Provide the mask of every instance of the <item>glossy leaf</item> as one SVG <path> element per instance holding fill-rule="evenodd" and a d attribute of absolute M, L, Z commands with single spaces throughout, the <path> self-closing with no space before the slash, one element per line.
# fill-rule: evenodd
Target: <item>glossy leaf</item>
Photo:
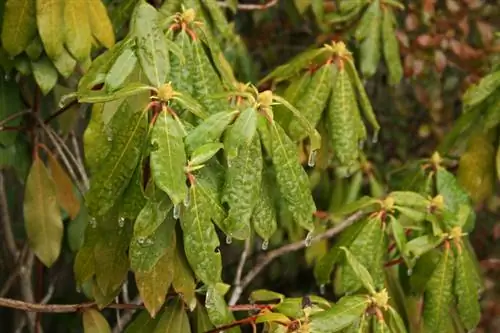
<path fill-rule="evenodd" d="M 154 333 L 190 333 L 191 331 L 189 324 L 189 320 L 187 315 L 183 307 L 181 299 L 177 297 L 170 301 L 169 301 L 160 319 L 153 332 Z"/>
<path fill-rule="evenodd" d="M 239 154 L 228 163 L 228 168 L 226 172 L 226 178 L 221 201 L 228 204 L 229 208 L 228 216 L 224 222 L 226 232 L 231 236 L 240 239 L 245 239 L 249 237 L 250 233 L 250 220 L 259 198 L 259 194 L 262 178 L 263 161 L 262 156 L 262 152 L 259 138 L 256 135 L 253 140 L 248 144 L 244 143 L 240 148 Z"/>
<path fill-rule="evenodd" d="M 260 194 L 258 195 L 258 199 L 254 208 L 251 219 L 254 230 L 265 242 L 268 241 L 277 229 L 276 208 L 271 190 L 275 182 L 274 178 L 271 183 L 270 177 L 263 174 L 263 178 L 261 181 Z"/>
<path fill-rule="evenodd" d="M 75 68 L 77 62 L 65 48 L 64 47 L 61 53 L 58 58 L 52 60 L 54 65 L 57 70 L 63 77 L 67 79 L 68 78 L 72 75 Z"/>
<path fill-rule="evenodd" d="M 194 150 L 191 156 L 189 163 L 193 166 L 201 165 L 211 159 L 219 150 L 224 148 L 224 145 L 221 143 L 208 143 Z"/>
<path fill-rule="evenodd" d="M 283 294 L 268 290 L 264 289 L 259 289 L 251 292 L 249 298 L 250 302 L 255 302 L 276 303 L 278 304 L 284 301 L 285 297 Z"/>
<path fill-rule="evenodd" d="M 115 37 L 112 24 L 107 12 L 106 8 L 101 0 L 88 0 L 88 13 L 93 36 L 98 42 L 104 46 L 109 49 L 115 44 Z"/>
<path fill-rule="evenodd" d="M 120 203 L 121 207 L 121 211 L 122 216 L 129 219 L 134 220 L 136 219 L 140 212 L 146 204 L 146 199 L 144 194 L 143 185 L 143 169 L 142 163 L 140 163 L 136 168 L 128 185 L 124 192 L 122 199 Z"/>
<path fill-rule="evenodd" d="M 166 78 L 169 71 L 170 66 L 166 44 L 164 40 L 164 36 L 159 26 L 158 12 L 154 7 L 142 0 L 136 7 L 132 16 L 131 23 L 131 27 L 132 33 L 135 38 L 137 47 L 137 54 L 141 67 L 149 81 L 152 85 L 157 87 L 166 82 Z"/>
<path fill-rule="evenodd" d="M 353 254 L 345 247 L 339 248 L 344 251 L 345 257 L 349 265 L 353 270 L 358 279 L 360 280 L 363 285 L 372 295 L 375 294 L 374 282 L 369 272 Z"/>
<path fill-rule="evenodd" d="M 454 266 L 455 264 L 452 251 L 448 245 L 445 249 L 437 266 L 428 282 L 424 296 L 423 318 L 425 327 L 432 331 L 441 332 L 445 326 L 446 320 L 449 315 L 449 309 L 453 298 L 452 291 L 452 287 L 454 272 Z"/>
<path fill-rule="evenodd" d="M 216 326 L 220 326 L 231 323 L 235 320 L 233 313 L 229 309 L 224 298 L 223 287 L 222 283 L 218 283 L 213 286 L 209 286 L 207 292 L 205 300 L 205 307 L 211 322 Z M 242 331 L 239 327 L 235 327 L 226 331 L 232 333 L 237 333 Z"/>
<path fill-rule="evenodd" d="M 279 189 L 288 209 L 297 223 L 307 230 L 313 230 L 312 215 L 316 210 L 315 204 L 309 190 L 309 182 L 307 176 L 298 159 L 295 146 L 291 140 L 285 133 L 283 129 L 275 121 L 271 126 L 271 143 L 273 167 L 276 173 L 276 177 Z M 258 130 L 262 135 L 262 130 Z"/>
<path fill-rule="evenodd" d="M 310 317 L 310 322 L 309 326 L 311 331 L 317 333 L 327 333 L 338 332 L 347 327 L 363 315 L 369 304 L 369 302 L 366 296 L 344 296 L 328 310 L 315 314 Z"/>
<path fill-rule="evenodd" d="M 226 128 L 232 121 L 238 113 L 238 111 L 234 111 L 230 112 L 223 111 L 210 116 L 206 119 L 186 136 L 185 140 L 186 148 L 188 152 L 193 152 L 197 148 L 205 144 L 218 141 L 222 134 Z"/>
<path fill-rule="evenodd" d="M 413 239 L 406 244 L 405 251 L 406 254 L 411 255 L 418 257 L 436 247 L 443 241 L 443 237 L 429 235 L 425 235 Z"/>
<path fill-rule="evenodd" d="M 162 191 L 156 188 L 149 192 L 154 192 L 140 212 L 134 224 L 134 236 L 146 238 L 153 234 L 158 227 L 164 222 L 168 214 L 171 213 L 173 206 L 168 196 Z"/>
<path fill-rule="evenodd" d="M 56 261 L 60 254 L 63 231 L 63 225 L 59 208 L 57 202 L 57 198 L 56 189 L 54 183 L 41 159 L 36 155 L 26 180 L 23 209 L 24 215 L 24 223 L 30 247 L 38 258 L 45 266 L 49 267 Z"/>
<path fill-rule="evenodd" d="M 91 309 L 86 309 L 83 313 L 83 327 L 84 333 L 111 333 L 111 329 L 107 321 L 103 315 L 99 311 L 89 308 Z"/>
<path fill-rule="evenodd" d="M 87 3 L 79 0 L 66 0 L 65 3 L 63 12 L 64 18 L 64 23 L 65 43 L 68 50 L 74 58 L 82 62 L 86 60 L 90 57 L 92 38 L 88 7 Z"/>
<path fill-rule="evenodd" d="M 389 6 L 383 7 L 382 22 L 382 30 L 383 50 L 386 66 L 388 67 L 389 75 L 389 84 L 393 85 L 398 84 L 403 76 L 403 68 L 401 62 L 398 41 L 396 37 L 396 31 L 395 27 L 396 21 L 393 10 Z"/>
<path fill-rule="evenodd" d="M 181 216 L 181 226 L 183 231 L 184 241 L 184 249 L 189 263 L 198 278 L 206 284 L 212 285 L 220 281 L 221 277 L 222 265 L 220 252 L 217 250 L 220 244 L 214 227 L 208 214 L 208 209 L 209 202 L 202 196 L 198 192 L 196 185 L 190 188 L 190 204 L 184 211 Z"/>
<path fill-rule="evenodd" d="M 78 214 L 80 210 L 80 202 L 76 196 L 73 188 L 73 184 L 70 178 L 66 172 L 62 167 L 57 160 L 54 155 L 48 154 L 48 163 L 52 178 L 54 182 L 56 193 L 57 200 L 59 204 L 69 215 L 71 219 L 75 219 Z"/>
<path fill-rule="evenodd" d="M 3 15 L 2 31 L 1 36 L 2 46 L 12 58 L 13 57 L 21 53 L 29 44 L 36 34 L 37 29 L 36 24 L 36 18 L 35 13 L 36 9 L 35 0 L 7 0 L 5 4 Z"/>
<path fill-rule="evenodd" d="M 168 194 L 174 205 L 181 203 L 187 195 L 186 178 L 184 168 L 186 164 L 187 160 L 184 148 L 183 138 L 184 134 L 182 130 L 171 116 L 165 112 L 162 112 L 157 119 L 152 131 L 151 138 L 152 145 L 156 148 L 151 154 L 151 167 L 152 175 L 156 185 L 162 190 Z"/>
<path fill-rule="evenodd" d="M 180 247 L 177 243 L 177 248 L 174 252 L 174 278 L 172 282 L 172 285 L 175 291 L 180 294 L 183 299 L 191 310 L 196 305 L 196 301 L 195 292 L 196 284 L 194 280 L 193 274 L 185 258 L 183 253 L 181 253 L 182 249 Z"/>
<path fill-rule="evenodd" d="M 64 39 L 64 30 L 62 28 L 64 24 L 63 19 L 63 12 L 64 2 L 61 0 L 36 0 L 36 16 L 38 31 L 46 53 L 51 59 L 57 59 L 62 54 L 64 46 L 63 47 Z"/>
<path fill-rule="evenodd" d="M 247 108 L 240 114 L 233 124 L 229 129 L 227 133 L 224 141 L 225 145 L 225 153 L 229 162 L 228 163 L 232 161 L 238 154 L 240 147 L 245 146 L 250 146 L 253 140 L 254 136 L 256 132 L 257 124 L 257 111 L 253 108 Z"/>
<path fill-rule="evenodd" d="M 112 143 L 111 142 L 112 138 L 110 132 L 103 119 L 104 105 L 100 103 L 92 106 L 90 118 L 89 122 L 83 136 L 83 142 L 86 164 L 92 173 L 101 165 L 101 163 L 111 150 Z M 107 139 L 111 137 L 111 140 Z"/>
<path fill-rule="evenodd" d="M 126 80 L 135 68 L 138 60 L 134 50 L 130 48 L 125 48 L 120 55 L 119 55 L 107 74 L 105 80 L 106 89 L 109 91 L 115 91 L 119 89 L 124 86 Z"/>
<path fill-rule="evenodd" d="M 390 305 L 388 309 L 389 319 L 389 325 L 392 332 L 397 333 L 406 333 L 407 331 L 406 327 L 399 313 L 391 306 Z"/>

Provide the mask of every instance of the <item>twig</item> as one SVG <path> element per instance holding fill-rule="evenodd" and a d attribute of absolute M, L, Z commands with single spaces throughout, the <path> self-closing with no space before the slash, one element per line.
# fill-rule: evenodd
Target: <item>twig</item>
<path fill-rule="evenodd" d="M 274 6 L 278 4 L 279 0 L 271 0 L 264 4 L 239 4 L 237 5 L 237 9 L 243 11 L 252 11 L 265 10 Z M 219 7 L 223 7 L 227 8 L 231 6 L 226 2 L 218 2 Z"/>
<path fill-rule="evenodd" d="M 251 241 L 249 237 L 245 242 L 244 246 L 237 269 L 235 278 L 233 283 L 234 289 L 231 295 L 228 305 L 231 306 L 235 305 L 237 303 L 238 299 L 242 292 L 241 287 L 241 282 L 244 266 L 251 248 Z"/>
<path fill-rule="evenodd" d="M 89 180 L 86 172 L 84 166 L 85 164 L 83 159 L 83 155 L 78 142 L 75 134 L 73 130 L 70 135 L 73 146 L 75 156 L 80 165 L 83 166 L 82 168 L 84 172 L 82 172 L 82 180 L 84 184 L 85 188 L 89 189 Z"/>
<path fill-rule="evenodd" d="M 18 256 L 18 250 L 15 241 L 14 234 L 12 230 L 11 221 L 8 206 L 6 191 L 4 181 L 4 177 L 3 172 L 0 172 L 0 220 L 1 226 L 3 230 L 3 237 L 6 247 L 14 261 Z"/>
<path fill-rule="evenodd" d="M 73 100 L 69 103 L 65 105 L 52 114 L 44 120 L 44 123 L 47 124 L 62 114 L 70 109 L 75 105 L 78 104 L 78 100 L 76 99 L 74 100 Z"/>
<path fill-rule="evenodd" d="M 33 252 L 29 250 L 27 256 L 26 262 L 23 266 L 20 274 L 21 282 L 21 293 L 24 301 L 29 303 L 30 302 L 34 302 L 34 296 L 32 284 L 32 272 L 34 260 L 34 256 Z M 26 317 L 29 323 L 29 328 L 30 332 L 34 332 L 36 324 L 36 318 L 34 313 L 26 313 Z M 18 330 L 21 331 L 23 326 L 25 325 L 25 321 L 22 321 L 19 326 Z"/>
<path fill-rule="evenodd" d="M 21 111 L 10 115 L 0 121 L 0 131 L 3 130 L 5 124 L 12 120 L 23 116 L 30 113 L 32 111 L 28 110 L 24 110 L 26 111 Z"/>
<path fill-rule="evenodd" d="M 94 308 L 98 306 L 95 302 L 91 302 L 76 304 L 45 304 L 39 303 L 27 302 L 5 298 L 0 298 L 0 307 L 4 307 L 9 308 L 20 310 L 27 312 L 54 313 L 69 313 L 78 312 L 90 308 Z M 142 309 L 144 306 L 141 304 L 118 304 L 114 303 L 106 306 L 106 308 L 119 309 L 124 309 L 128 310 L 133 309 Z"/>
<path fill-rule="evenodd" d="M 124 313 L 120 318 L 121 327 L 122 326 L 126 326 L 130 321 L 132 318 L 134 314 L 137 309 L 129 309 L 124 312 Z M 112 333 L 121 333 L 122 331 L 123 330 L 117 324 L 113 329 Z M 130 303 L 135 304 L 140 304 L 141 300 L 140 296 L 138 296 Z"/>
<path fill-rule="evenodd" d="M 234 292 L 233 298 L 239 299 L 243 291 L 264 268 L 274 260 L 274 259 L 291 252 L 299 250 L 306 247 L 305 241 L 300 241 L 285 245 L 279 248 L 268 252 L 262 255 L 258 261 L 257 265 L 250 270 L 243 279 L 241 283 L 241 288 Z M 338 234 L 358 220 L 364 215 L 360 210 L 347 218 L 335 226 L 316 236 L 311 240 L 311 244 L 326 239 L 328 239 Z"/>
<path fill-rule="evenodd" d="M 24 262 L 29 251 L 29 248 L 27 243 L 26 243 L 21 251 L 21 252 L 17 261 L 17 265 L 16 266 L 6 281 L 3 285 L 0 291 L 0 297 L 2 297 L 6 295 L 10 290 L 10 289 L 15 282 L 19 275 L 22 273 Z"/>

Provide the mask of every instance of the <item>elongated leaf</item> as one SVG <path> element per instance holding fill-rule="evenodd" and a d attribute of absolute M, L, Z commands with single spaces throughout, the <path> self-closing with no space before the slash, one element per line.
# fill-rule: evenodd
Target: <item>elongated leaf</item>
<path fill-rule="evenodd" d="M 366 33 L 361 42 L 360 50 L 361 54 L 360 68 L 364 77 L 370 77 L 374 75 L 377 69 L 380 60 L 381 52 L 381 34 L 382 14 L 379 0 L 375 0 L 371 4 L 363 16 L 362 21 L 365 21 L 366 29 Z"/>
<path fill-rule="evenodd" d="M 230 161 L 238 155 L 238 151 L 241 146 L 249 146 L 253 140 L 254 136 L 256 132 L 257 124 L 257 113 L 255 109 L 251 108 L 247 108 L 241 113 L 234 123 L 232 127 L 228 130 L 227 135 L 224 141 L 225 143 L 225 152 L 228 160 Z"/>
<path fill-rule="evenodd" d="M 175 230 L 175 219 L 172 217 L 165 219 L 163 223 L 156 228 L 153 233 L 146 237 L 137 235 L 135 232 L 130 244 L 129 254 L 131 269 L 137 273 L 150 273 L 158 263 L 164 255 L 168 252 L 170 248 L 175 248 L 176 243 Z M 150 221 L 154 223 L 156 221 Z"/>
<path fill-rule="evenodd" d="M 64 78 L 68 78 L 73 72 L 77 62 L 65 48 L 64 47 L 60 55 L 56 58 L 52 60 L 54 65 L 57 70 Z"/>
<path fill-rule="evenodd" d="M 130 118 L 125 116 L 128 112 L 128 104 L 124 103 L 120 107 L 118 115 L 121 123 L 116 126 L 120 129 L 112 139 L 112 147 L 110 152 L 97 171 L 93 176 L 91 181 L 91 185 L 86 197 L 87 204 L 91 215 L 102 215 L 110 209 L 125 190 L 138 163 L 141 153 L 141 149 L 145 141 L 147 128 L 147 120 L 144 113 L 140 111 L 134 112 Z"/>
<path fill-rule="evenodd" d="M 214 286 L 210 286 L 207 291 L 205 302 L 205 307 L 207 310 L 210 320 L 216 327 L 233 322 L 235 319 L 232 312 L 229 309 L 224 298 L 224 294 L 221 291 L 221 285 L 223 285 L 219 283 Z M 227 332 L 232 333 L 237 333 L 242 331 L 239 327 L 236 327 L 231 329 L 227 330 Z"/>
<path fill-rule="evenodd" d="M 169 63 L 168 52 L 162 31 L 159 26 L 158 12 L 155 8 L 144 1 L 140 1 L 133 14 L 131 21 L 131 29 L 136 40 L 137 50 L 137 55 L 141 66 L 146 76 L 151 84 L 157 87 L 166 82 L 166 77 L 170 67 Z"/>
<path fill-rule="evenodd" d="M 54 183 L 56 191 L 57 200 L 60 205 L 69 215 L 71 219 L 75 219 L 78 214 L 80 210 L 80 202 L 77 198 L 74 192 L 73 188 L 73 184 L 71 180 L 66 172 L 62 167 L 54 156 L 49 154 L 48 163 Z"/>
<path fill-rule="evenodd" d="M 209 203 L 207 212 L 214 223 L 216 223 L 219 228 L 228 234 L 225 224 L 223 222 L 227 215 L 225 208 L 221 205 L 221 198 L 223 189 L 224 177 L 225 175 L 213 170 L 214 169 L 205 167 L 196 176 L 197 187 L 200 197 Z"/>
<path fill-rule="evenodd" d="M 360 280 L 363 285 L 372 295 L 375 293 L 374 282 L 369 272 L 351 252 L 345 247 L 339 248 L 344 251 L 347 261 L 349 265 L 353 270 L 358 279 Z"/>
<path fill-rule="evenodd" d="M 317 333 L 327 333 L 338 332 L 347 327 L 363 315 L 369 304 L 367 297 L 363 296 L 345 296 L 328 310 L 314 314 L 310 318 L 310 331 Z"/>
<path fill-rule="evenodd" d="M 121 202 L 120 201 L 121 208 L 120 212 L 123 217 L 133 220 L 136 220 L 137 217 L 146 204 L 146 199 L 144 194 L 143 185 L 143 178 L 142 163 L 139 163 L 133 174 L 128 186 L 124 192 Z"/>
<path fill-rule="evenodd" d="M 173 279 L 174 268 L 173 265 L 173 252 L 176 247 L 170 247 L 170 250 L 163 255 L 149 272 L 145 273 L 135 273 L 136 284 L 146 308 L 153 318 L 157 314 L 165 301 L 165 297 L 169 287 Z"/>
<path fill-rule="evenodd" d="M 406 274 L 410 273 L 409 279 L 410 293 L 416 295 L 420 295 L 424 293 L 426 287 L 428 282 L 437 266 L 442 256 L 441 252 L 437 248 L 427 252 L 418 258 L 414 266 L 407 271 Z"/>
<path fill-rule="evenodd" d="M 198 303 L 194 311 L 195 324 L 195 328 L 194 332 L 199 333 L 204 333 L 209 330 L 214 328 L 214 326 L 211 322 L 205 307 Z"/>
<path fill-rule="evenodd" d="M 104 104 L 95 104 L 92 106 L 90 120 L 84 133 L 83 140 L 86 164 L 92 173 L 101 165 L 101 163 L 111 150 L 112 140 L 109 128 L 106 128 L 103 118 Z M 111 141 L 107 139 L 111 137 Z"/>
<path fill-rule="evenodd" d="M 85 91 L 78 94 L 78 98 L 79 102 L 84 103 L 97 103 L 111 101 L 120 99 L 131 96 L 140 94 L 142 92 L 151 91 L 151 87 L 142 83 L 138 82 L 134 82 L 127 84 L 120 89 L 112 92 L 108 92 L 104 90 L 98 91 Z"/>
<path fill-rule="evenodd" d="M 451 304 L 453 296 L 452 293 L 452 287 L 454 272 L 454 266 L 455 264 L 452 250 L 447 246 L 437 266 L 427 284 L 424 296 L 424 304 L 423 315 L 425 327 L 431 331 L 442 332 L 449 314 L 449 308 Z"/>
<path fill-rule="evenodd" d="M 104 46 L 109 49 L 115 44 L 115 38 L 112 24 L 108 15 L 105 7 L 101 0 L 88 0 L 87 2 L 89 7 L 88 12 L 92 34 L 95 38 L 100 43 Z"/>
<path fill-rule="evenodd" d="M 386 65 L 389 71 L 389 84 L 394 85 L 399 83 L 403 75 L 403 68 L 401 62 L 399 50 L 399 46 L 394 25 L 395 25 L 396 21 L 392 7 L 386 6 L 383 10 L 382 27 L 382 31 L 383 49 L 385 60 Z"/>
<path fill-rule="evenodd" d="M 246 239 L 250 234 L 250 221 L 254 208 L 257 203 L 262 179 L 262 174 L 263 164 L 261 147 L 259 138 L 255 136 L 252 142 L 241 147 L 239 154 L 235 158 L 231 160 L 226 173 L 226 179 L 221 200 L 229 205 L 229 215 L 223 223 L 228 234 L 238 239 Z"/>
<path fill-rule="evenodd" d="M 394 204 L 399 205 L 411 207 L 425 210 L 429 207 L 430 201 L 420 194 L 415 192 L 405 191 L 395 191 L 390 193 L 390 197 L 394 199 Z"/>
<path fill-rule="evenodd" d="M 168 194 L 174 205 L 181 203 L 187 195 L 186 178 L 184 168 L 186 164 L 186 155 L 184 150 L 183 135 L 182 130 L 171 116 L 165 112 L 161 112 L 152 130 L 151 139 L 152 146 L 156 148 L 151 154 L 151 172 L 156 185 L 162 190 Z"/>
<path fill-rule="evenodd" d="M 445 207 L 454 213 L 457 213 L 459 208 L 460 204 L 469 204 L 469 198 L 466 192 L 461 188 L 453 174 L 452 174 L 443 168 L 439 168 L 436 175 L 437 192 L 444 196 Z"/>
<path fill-rule="evenodd" d="M 477 85 L 474 85 L 467 90 L 463 97 L 463 101 L 466 106 L 470 108 L 480 103 L 497 90 L 500 85 L 500 71 L 496 71 L 482 78 Z"/>
<path fill-rule="evenodd" d="M 64 2 L 61 0 L 36 0 L 36 16 L 39 35 L 43 43 L 46 54 L 52 59 L 57 59 L 63 51 L 64 36 L 63 23 L 63 12 Z"/>
<path fill-rule="evenodd" d="M 333 69 L 332 65 L 328 64 L 323 66 L 314 73 L 311 81 L 307 88 L 304 92 L 303 96 L 298 99 L 296 105 L 297 108 L 311 125 L 315 127 L 321 117 L 322 113 L 326 106 L 333 84 Z M 300 123 L 295 118 L 291 120 L 289 129 L 290 137 L 295 140 L 300 140 L 304 138 L 308 135 L 307 129 L 302 127 Z"/>
<path fill-rule="evenodd" d="M 162 312 L 158 313 L 161 315 L 152 318 L 147 310 L 142 310 L 130 323 L 125 329 L 124 333 L 135 333 L 152 332 L 161 318 Z"/>
<path fill-rule="evenodd" d="M 212 285 L 220 281 L 222 268 L 221 256 L 218 250 L 220 244 L 214 227 L 208 214 L 209 208 L 209 202 L 203 199 L 205 198 L 199 195 L 196 185 L 190 187 L 190 204 L 184 211 L 181 216 L 181 226 L 183 231 L 184 241 L 184 248 L 188 262 L 199 279 L 206 284 Z"/>
<path fill-rule="evenodd" d="M 429 235 L 425 235 L 413 239 L 407 243 L 404 250 L 407 255 L 412 255 L 418 257 L 436 247 L 443 241 L 443 237 Z"/>
<path fill-rule="evenodd" d="M 190 164 L 194 166 L 203 164 L 204 163 L 211 159 L 218 151 L 224 147 L 225 146 L 221 143 L 208 143 L 194 150 L 190 160 Z"/>
<path fill-rule="evenodd" d="M 83 2 L 79 0 L 66 0 L 64 7 L 64 15 L 65 43 L 69 51 L 75 59 L 83 62 L 90 57 L 91 46 L 92 40 L 87 1 Z"/>
<path fill-rule="evenodd" d="M 153 234 L 158 227 L 164 222 L 170 212 L 171 213 L 173 206 L 168 196 L 162 191 L 156 188 L 155 187 L 154 194 L 149 199 L 146 204 L 140 212 L 134 224 L 134 237 L 141 237 L 146 238 Z"/>
<path fill-rule="evenodd" d="M 177 248 L 174 254 L 174 278 L 172 282 L 172 286 L 177 293 L 180 294 L 183 299 L 190 309 L 191 309 L 195 306 L 197 301 L 195 295 L 195 291 L 196 285 L 192 271 L 188 265 L 181 247 L 177 243 Z"/>
<path fill-rule="evenodd" d="M 84 333 L 111 333 L 111 329 L 108 323 L 103 315 L 99 311 L 90 308 L 83 312 L 83 325 Z"/>
<path fill-rule="evenodd" d="M 406 327 L 399 313 L 391 306 L 390 305 L 388 309 L 389 317 L 389 325 L 392 332 L 397 333 L 405 333 L 407 332 Z"/>
<path fill-rule="evenodd" d="M 296 148 L 294 144 L 281 127 L 275 122 L 271 126 L 272 147 L 272 151 L 271 155 L 279 189 L 288 209 L 297 223 L 308 230 L 313 230 L 312 215 L 316 210 L 315 204 L 309 189 L 309 182 L 305 171 L 300 164 L 296 152 Z M 260 127 L 258 132 L 262 134 Z"/>
<path fill-rule="evenodd" d="M 479 302 L 478 287 L 474 276 L 475 268 L 473 263 L 462 247 L 459 248 L 455 258 L 455 272 L 453 289 L 457 302 L 457 309 L 462 322 L 467 330 L 472 330 L 478 325 L 481 315 Z"/>
<path fill-rule="evenodd" d="M 160 319 L 153 332 L 154 333 L 190 333 L 191 331 L 188 317 L 184 309 L 182 304 L 182 300 L 177 296 L 173 301 L 169 301 Z"/>
<path fill-rule="evenodd" d="M 270 177 L 263 174 L 260 189 L 260 193 L 251 218 L 252 224 L 255 231 L 265 242 L 268 241 L 277 229 L 276 208 L 271 190 L 276 182 L 273 178 L 272 183 Z"/>
<path fill-rule="evenodd" d="M 119 55 L 106 76 L 105 81 L 106 89 L 109 91 L 115 91 L 122 87 L 129 76 L 132 72 L 136 66 L 137 62 L 137 57 L 134 50 L 130 48 L 125 48 L 120 55 Z"/>
<path fill-rule="evenodd" d="M 54 183 L 42 161 L 37 155 L 34 160 L 28 175 L 26 182 L 23 207 L 25 227 L 29 243 L 35 254 L 44 265 L 49 267 L 56 261 L 60 254 L 63 231 L 63 226 L 60 211 L 57 202 L 56 190 Z"/>
<path fill-rule="evenodd" d="M 3 47 L 11 57 L 13 57 L 21 53 L 29 44 L 36 34 L 36 18 L 35 13 L 36 9 L 35 0 L 6 0 L 3 16 L 2 31 L 1 38 Z"/>
<path fill-rule="evenodd" d="M 33 74 L 34 78 L 43 94 L 46 95 L 50 92 L 57 82 L 58 77 L 58 73 L 56 69 L 51 62 L 47 57 L 44 57 L 35 62 L 32 62 Z"/>

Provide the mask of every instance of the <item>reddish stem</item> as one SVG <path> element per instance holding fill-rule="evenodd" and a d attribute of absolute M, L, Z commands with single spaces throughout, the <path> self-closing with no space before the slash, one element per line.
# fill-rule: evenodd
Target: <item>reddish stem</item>
<path fill-rule="evenodd" d="M 384 266 L 385 267 L 389 267 L 401 264 L 402 262 L 403 264 L 403 258 L 397 258 L 399 259 L 395 259 L 385 263 Z"/>

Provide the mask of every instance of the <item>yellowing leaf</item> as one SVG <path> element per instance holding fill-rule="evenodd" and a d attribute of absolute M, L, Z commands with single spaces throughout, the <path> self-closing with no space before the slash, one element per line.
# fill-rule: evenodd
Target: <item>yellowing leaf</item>
<path fill-rule="evenodd" d="M 5 4 L 1 38 L 3 48 L 13 57 L 21 53 L 29 44 L 36 35 L 35 0 L 8 0 Z"/>
<path fill-rule="evenodd" d="M 56 69 L 52 63 L 47 57 L 43 57 L 37 61 L 32 63 L 33 73 L 35 80 L 43 94 L 46 95 L 50 92 L 57 82 L 58 77 L 58 73 Z"/>
<path fill-rule="evenodd" d="M 66 172 L 62 167 L 57 160 L 53 155 L 49 155 L 48 162 L 49 167 L 54 181 L 56 192 L 57 200 L 62 208 L 68 213 L 72 220 L 76 218 L 80 209 L 80 203 L 75 194 L 73 190 L 73 184 L 70 178 Z"/>
<path fill-rule="evenodd" d="M 36 0 L 36 16 L 39 34 L 44 46 L 46 54 L 52 59 L 57 59 L 63 51 L 64 36 L 63 23 L 63 14 L 64 0 Z"/>
<path fill-rule="evenodd" d="M 60 211 L 57 202 L 55 185 L 41 159 L 36 155 L 26 181 L 23 212 L 24 212 L 25 227 L 29 243 L 35 254 L 45 266 L 50 267 L 57 259 L 60 253 L 63 231 L 63 226 Z"/>
<path fill-rule="evenodd" d="M 98 311 L 94 309 L 88 309 L 83 312 L 83 321 L 84 333 L 110 333 L 111 331 L 110 327 L 108 323 L 102 314 Z"/>
<path fill-rule="evenodd" d="M 175 291 L 180 294 L 185 302 L 189 307 L 189 308 L 193 308 L 196 304 L 195 290 L 196 286 L 192 272 L 187 263 L 184 255 L 180 246 L 176 246 L 178 247 L 174 253 L 174 278 L 172 282 L 172 285 Z"/>
<path fill-rule="evenodd" d="M 90 57 L 91 46 L 92 40 L 90 22 L 89 22 L 87 1 L 75 0 L 66 0 L 64 8 L 65 43 L 70 53 L 78 60 L 83 62 Z"/>
<path fill-rule="evenodd" d="M 115 44 L 115 37 L 112 25 L 105 6 L 104 5 L 101 0 L 85 0 L 88 4 L 88 12 L 92 34 L 102 45 L 109 49 Z"/>

